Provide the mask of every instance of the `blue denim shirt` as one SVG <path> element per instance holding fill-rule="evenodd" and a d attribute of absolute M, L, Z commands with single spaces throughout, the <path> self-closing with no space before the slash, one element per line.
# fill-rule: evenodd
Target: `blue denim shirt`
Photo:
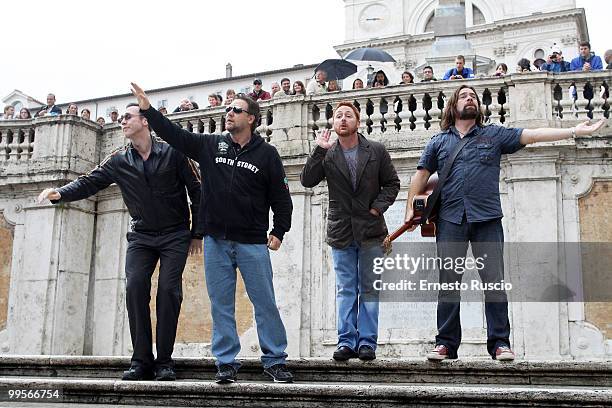
<path fill-rule="evenodd" d="M 520 143 L 520 138 L 523 128 L 510 128 L 494 125 L 481 127 L 474 126 L 465 136 L 471 139 L 464 147 L 455 160 L 447 180 L 442 190 L 439 217 L 449 222 L 461 224 L 464 212 L 468 222 L 482 222 L 503 217 L 499 193 L 500 160 L 502 154 L 511 154 L 525 146 Z M 426 169 L 432 173 L 440 171 L 460 140 L 459 132 L 452 126 L 450 129 L 434 136 L 426 146 L 420 159 L 417 168 Z"/>

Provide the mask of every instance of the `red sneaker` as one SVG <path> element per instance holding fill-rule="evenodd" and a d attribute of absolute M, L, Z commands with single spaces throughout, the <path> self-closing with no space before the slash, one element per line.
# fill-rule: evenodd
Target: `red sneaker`
<path fill-rule="evenodd" d="M 496 360 L 503 361 L 512 361 L 515 359 L 515 355 L 511 348 L 507 346 L 501 346 L 496 349 Z"/>
<path fill-rule="evenodd" d="M 427 355 L 427 359 L 433 361 L 438 361 L 446 359 L 450 358 L 449 357 L 449 353 L 448 348 L 444 345 L 436 345 L 433 350 L 430 351 Z"/>

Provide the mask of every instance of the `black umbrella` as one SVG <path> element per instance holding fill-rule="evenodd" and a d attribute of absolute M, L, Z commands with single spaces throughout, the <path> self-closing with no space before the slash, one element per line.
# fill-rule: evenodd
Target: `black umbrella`
<path fill-rule="evenodd" d="M 320 70 L 326 71 L 328 80 L 334 80 L 332 79 L 340 80 L 344 79 L 353 74 L 357 72 L 357 66 L 350 62 L 343 59 L 328 59 L 319 64 L 316 68 L 315 73 Z"/>
<path fill-rule="evenodd" d="M 381 49 L 375 48 L 364 47 L 364 48 L 355 49 L 345 56 L 345 59 L 363 61 L 368 61 L 391 62 L 395 62 L 395 59 L 389 54 Z"/>

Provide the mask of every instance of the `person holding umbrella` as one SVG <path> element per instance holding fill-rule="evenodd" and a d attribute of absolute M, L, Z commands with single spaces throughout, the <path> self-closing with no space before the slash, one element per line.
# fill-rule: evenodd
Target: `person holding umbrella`
<path fill-rule="evenodd" d="M 307 96 L 308 95 L 327 93 L 326 79 L 327 81 L 327 72 L 323 70 L 317 70 L 315 74 L 315 81 L 310 81 L 307 87 L 306 92 Z"/>

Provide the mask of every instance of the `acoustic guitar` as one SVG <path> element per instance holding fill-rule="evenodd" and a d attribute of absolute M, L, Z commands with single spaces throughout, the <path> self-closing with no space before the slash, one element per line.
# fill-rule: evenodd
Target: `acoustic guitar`
<path fill-rule="evenodd" d="M 413 216 L 409 221 L 401 226 L 391 234 L 384 239 L 383 246 L 386 254 L 391 253 L 391 243 L 409 229 L 415 225 L 420 225 L 421 229 L 421 235 L 424 237 L 436 237 L 436 224 L 438 209 L 438 205 L 435 206 L 432 212 L 424 223 L 421 221 L 427 206 L 427 201 L 438 184 L 438 177 L 437 173 L 433 173 L 429 178 L 424 190 L 417 194 L 413 198 Z"/>

